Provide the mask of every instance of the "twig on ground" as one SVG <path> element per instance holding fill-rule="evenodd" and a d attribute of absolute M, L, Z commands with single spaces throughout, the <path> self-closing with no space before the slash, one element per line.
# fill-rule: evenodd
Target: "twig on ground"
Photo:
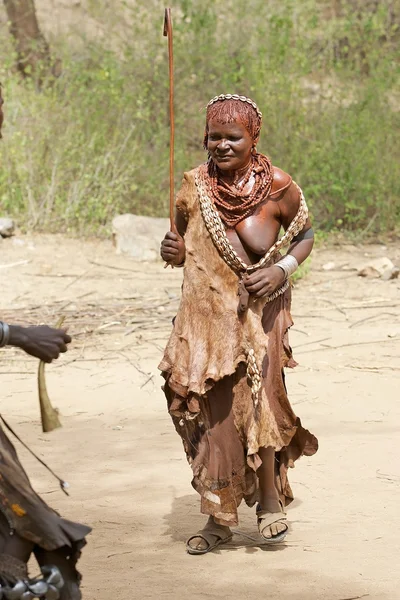
<path fill-rule="evenodd" d="M 147 377 L 151 375 L 151 374 L 143 370 L 127 356 L 120 351 L 117 352 L 126 360 L 141 374 Z"/>
<path fill-rule="evenodd" d="M 391 475 L 383 473 L 381 473 L 378 469 L 376 472 L 376 477 L 383 480 L 389 481 L 393 483 L 400 483 L 400 476 L 395 475 Z"/>
<path fill-rule="evenodd" d="M 0 265 L 0 269 L 2 269 L 13 268 L 13 267 L 25 265 L 31 263 L 32 261 L 30 258 L 29 260 L 25 260 L 19 261 L 12 263 L 4 264 Z"/>
<path fill-rule="evenodd" d="M 389 316 L 396 317 L 400 316 L 394 313 L 390 313 L 384 312 L 386 313 L 381 313 L 373 315 L 357 321 L 349 325 L 349 328 L 352 328 L 371 320 L 382 317 L 383 316 Z"/>
<path fill-rule="evenodd" d="M 140 387 L 140 389 L 144 388 L 147 384 L 148 383 L 153 379 L 154 379 L 154 374 L 150 374 L 150 375 L 146 380 Z"/>
<path fill-rule="evenodd" d="M 334 319 L 326 316 L 322 314 L 293 314 L 293 316 L 296 320 L 298 318 L 305 319 L 309 318 L 314 319 L 321 319 L 321 320 L 333 322 L 338 323 L 343 323 L 343 321 L 338 319 Z"/>
<path fill-rule="evenodd" d="M 64 311 L 72 302 L 72 300 L 70 300 L 68 301 L 58 309 L 61 311 Z"/>
<path fill-rule="evenodd" d="M 248 539 L 256 543 L 261 541 L 259 540 L 261 539 L 257 539 L 241 531 L 236 529 L 232 529 L 232 533 L 233 533 L 236 535 L 238 535 Z"/>
<path fill-rule="evenodd" d="M 99 332 L 116 325 L 121 325 L 121 322 L 119 321 L 111 321 L 113 322 L 106 323 L 98 327 L 93 331 L 98 332 Z"/>
<path fill-rule="evenodd" d="M 318 343 L 319 343 L 332 339 L 332 337 L 330 336 L 328 337 L 308 342 L 294 346 L 294 349 L 296 349 L 304 346 L 311 345 Z"/>
<path fill-rule="evenodd" d="M 385 370 L 400 371 L 400 367 L 382 366 L 370 366 L 372 367 L 365 366 L 349 365 L 345 365 L 341 368 L 348 368 L 353 370 L 357 370 L 361 371 L 374 373 L 375 372 L 380 372 Z"/>
<path fill-rule="evenodd" d="M 345 347 L 357 346 L 362 345 L 375 344 L 379 344 L 388 342 L 392 342 L 396 339 L 394 338 L 388 338 L 390 339 L 379 340 L 375 340 L 358 342 L 348 343 L 336 346 L 327 346 L 320 348 L 302 351 L 299 352 L 302 353 L 308 353 L 327 350 L 334 350 L 339 349 Z"/>
<path fill-rule="evenodd" d="M 155 347 L 156 347 L 158 351 L 163 352 L 164 352 L 165 349 L 158 344 L 152 340 L 149 340 L 145 338 L 143 338 L 143 340 L 144 342 L 154 346 Z"/>
<path fill-rule="evenodd" d="M 393 303 L 395 304 L 376 305 L 374 306 L 370 304 L 366 304 L 349 306 L 345 306 L 342 308 L 349 310 L 369 309 L 376 308 L 378 309 L 383 308 L 392 308 L 400 306 L 400 303 Z M 381 300 L 377 302 L 381 302 L 384 300 Z"/>
<path fill-rule="evenodd" d="M 175 300 L 178 300 L 178 296 L 177 296 L 170 298 L 163 302 L 142 307 L 142 310 L 147 310 L 156 309 L 160 307 L 165 306 L 169 304 Z"/>
<path fill-rule="evenodd" d="M 89 260 L 89 262 L 93 265 L 101 267 L 106 268 L 123 271 L 133 272 L 138 273 L 142 273 L 143 271 L 139 269 L 134 269 L 123 267 L 106 264 L 97 262 L 98 261 Z"/>
<path fill-rule="evenodd" d="M 154 326 L 155 324 L 160 323 L 158 319 L 152 321 L 148 319 L 132 327 L 125 332 L 124 335 L 125 336 L 129 335 L 134 332 L 140 329 L 146 329 L 150 326 Z"/>
<path fill-rule="evenodd" d="M 115 357 L 111 357 L 107 358 L 105 354 L 103 357 L 91 358 L 75 358 L 57 365 L 54 365 L 53 369 L 60 368 L 61 368 L 69 365 L 73 363 L 84 362 L 101 362 L 105 361 L 118 360 L 118 358 L 114 356 Z M 113 354 L 115 352 L 113 351 L 112 351 Z M 111 352 L 110 353 L 107 354 L 111 354 Z"/>
<path fill-rule="evenodd" d="M 76 299 L 81 299 L 90 295 L 94 294 L 96 292 L 94 291 L 88 291 L 90 292 L 86 292 L 76 297 Z"/>
<path fill-rule="evenodd" d="M 114 381 L 109 381 L 111 382 L 106 382 L 95 387 L 94 389 L 96 390 L 103 387 L 110 385 L 114 383 Z"/>
<path fill-rule="evenodd" d="M 326 302 L 330 304 L 339 312 L 345 316 L 346 320 L 348 320 L 348 316 L 346 312 L 334 302 L 331 300 L 326 298 L 320 297 L 316 297 L 315 299 L 317 300 Z"/>
<path fill-rule="evenodd" d="M 49 274 L 43 273 L 27 273 L 23 275 L 26 276 L 33 277 L 54 278 L 61 278 L 59 279 L 66 278 L 71 278 L 78 277 L 78 275 L 74 274 L 67 274 L 61 273 L 53 274 L 47 273 Z"/>
<path fill-rule="evenodd" d="M 132 554 L 134 552 L 132 551 L 125 551 L 127 552 L 117 553 L 111 554 L 107 556 L 107 559 L 115 556 L 119 556 L 128 554 Z"/>
<path fill-rule="evenodd" d="M 81 274 L 68 284 L 64 289 L 65 291 L 77 282 L 82 279 L 91 271 L 96 267 L 93 265 L 83 273 Z"/>
<path fill-rule="evenodd" d="M 291 331 L 298 332 L 305 335 L 309 337 L 310 334 L 307 332 L 297 328 L 293 327 L 292 326 Z"/>
<path fill-rule="evenodd" d="M 35 372 L 21 371 L 0 371 L 0 375 L 32 375 L 36 374 Z"/>
<path fill-rule="evenodd" d="M 338 599 L 341 600 L 358 600 L 362 598 L 368 597 L 371 595 L 369 594 L 365 594 L 361 595 L 355 596 L 344 598 Z"/>
<path fill-rule="evenodd" d="M 21 299 L 28 295 L 29 292 L 27 291 L 21 294 L 20 294 L 14 298 L 12 300 L 10 304 L 13 305 L 15 305 L 16 302 Z"/>

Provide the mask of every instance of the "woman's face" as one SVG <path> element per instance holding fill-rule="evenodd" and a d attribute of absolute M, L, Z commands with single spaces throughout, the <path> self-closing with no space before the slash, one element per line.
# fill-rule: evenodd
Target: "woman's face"
<path fill-rule="evenodd" d="M 237 121 L 231 123 L 223 124 L 210 120 L 208 126 L 207 148 L 213 161 L 221 171 L 235 171 L 245 167 L 250 163 L 252 149 L 254 142 L 248 131 L 242 123 Z"/>

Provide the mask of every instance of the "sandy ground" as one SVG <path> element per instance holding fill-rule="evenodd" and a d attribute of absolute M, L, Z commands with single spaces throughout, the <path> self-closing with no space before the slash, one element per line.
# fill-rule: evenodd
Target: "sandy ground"
<path fill-rule="evenodd" d="M 198 514 L 198 498 L 190 485 L 191 473 L 166 410 L 157 368 L 177 305 L 182 272 L 163 269 L 162 264 L 139 264 L 115 255 L 111 244 L 104 242 L 84 242 L 44 236 L 0 241 L 1 316 L 10 321 L 55 323 L 59 314 L 65 314 L 75 341 L 69 353 L 47 368 L 49 394 L 62 415 L 63 428 L 50 434 L 41 434 L 36 386 L 36 362 L 13 350 L 0 352 L 1 411 L 31 447 L 71 484 L 71 497 L 66 499 L 46 471 L 22 448 L 17 448 L 35 486 L 45 500 L 68 517 L 91 524 L 94 529 L 81 562 L 86 600 L 139 598 L 198 599 L 210 598 L 304 600 L 399 599 L 399 499 L 400 469 L 398 460 L 400 347 L 400 281 L 361 279 L 350 268 L 372 257 L 387 256 L 400 263 L 400 246 L 337 246 L 315 251 L 310 274 L 295 287 L 293 310 L 296 324 L 290 336 L 299 366 L 287 375 L 291 401 L 304 424 L 320 438 L 320 451 L 312 458 L 302 458 L 291 473 L 291 482 L 297 498 L 288 511 L 292 530 L 286 544 L 274 550 L 263 547 L 256 533 L 254 510 L 241 506 L 241 522 L 232 543 L 217 552 L 199 558 L 186 555 L 183 541 L 202 525 L 204 518 Z M 321 267 L 332 260 L 336 266 L 328 272 Z"/>

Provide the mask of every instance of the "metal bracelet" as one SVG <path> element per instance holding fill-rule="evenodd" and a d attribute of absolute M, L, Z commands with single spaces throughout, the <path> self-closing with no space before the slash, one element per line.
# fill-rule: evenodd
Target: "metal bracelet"
<path fill-rule="evenodd" d="M 297 269 L 299 265 L 298 266 L 298 261 L 296 259 L 293 255 L 288 254 L 284 257 L 274 265 L 282 269 L 283 270 L 285 274 L 285 278 L 288 279 Z"/>
<path fill-rule="evenodd" d="M 8 324 L 1 321 L 0 322 L 0 348 L 4 347 L 4 346 L 8 345 L 10 337 L 10 330 Z"/>

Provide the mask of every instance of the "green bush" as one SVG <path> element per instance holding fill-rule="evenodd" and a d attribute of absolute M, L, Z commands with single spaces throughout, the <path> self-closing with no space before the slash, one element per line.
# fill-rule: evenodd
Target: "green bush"
<path fill-rule="evenodd" d="M 176 183 L 178 187 L 183 172 L 205 160 L 202 145 L 205 103 L 215 94 L 232 92 L 249 95 L 258 103 L 265 117 L 260 150 L 270 155 L 274 164 L 288 171 L 303 188 L 317 226 L 325 230 L 340 229 L 388 232 L 400 225 L 399 147 L 397 140 L 400 122 L 400 97 L 394 86 L 399 73 L 397 50 L 400 16 L 399 1 L 365 2 L 342 0 L 340 14 L 334 16 L 328 0 L 316 3 L 309 0 L 228 0 L 224 2 L 176 0 L 173 9 L 175 49 L 176 121 Z M 87 16 L 102 28 L 103 36 L 88 35 L 76 30 L 54 36 L 47 33 L 53 52 L 63 60 L 62 75 L 38 92 L 33 81 L 22 81 L 14 69 L 12 44 L 5 26 L 0 29 L 0 75 L 6 100 L 6 123 L 0 148 L 0 211 L 14 216 L 27 228 L 102 234 L 115 214 L 129 212 L 165 217 L 168 203 L 168 155 L 169 151 L 167 42 L 162 35 L 163 5 L 159 0 L 135 2 L 134 11 L 125 1 L 110 3 L 99 1 L 86 3 Z"/>

